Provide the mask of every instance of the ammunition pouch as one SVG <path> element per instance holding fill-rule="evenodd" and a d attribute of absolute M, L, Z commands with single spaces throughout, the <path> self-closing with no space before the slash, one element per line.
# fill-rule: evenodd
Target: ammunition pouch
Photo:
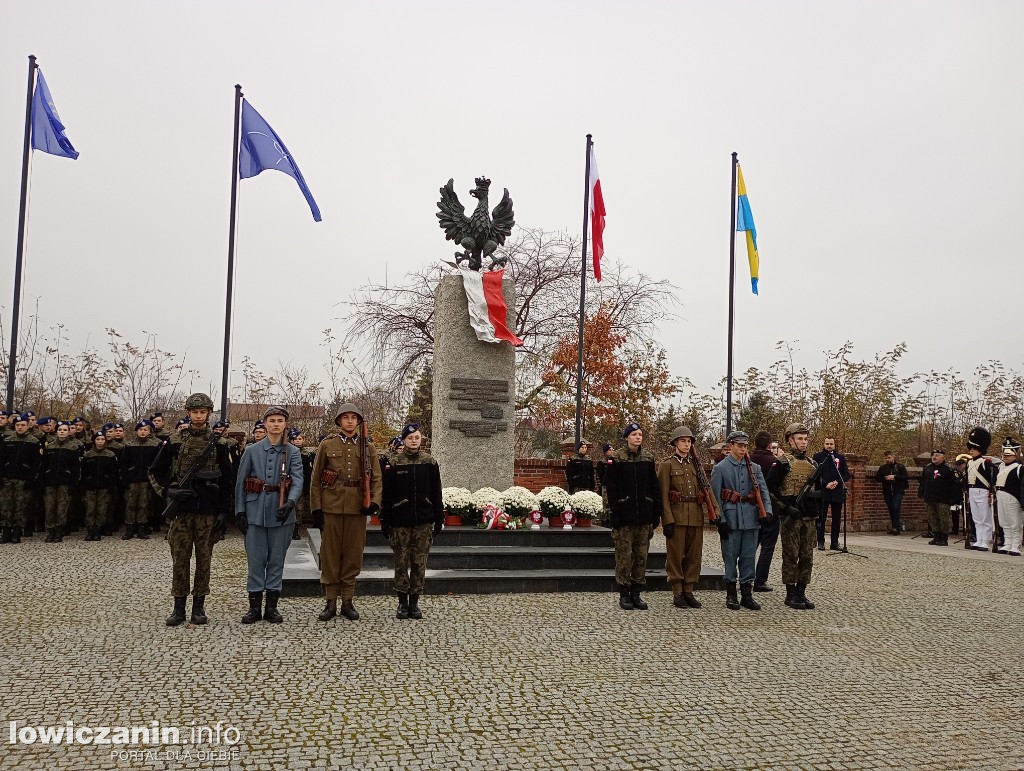
<path fill-rule="evenodd" d="M 720 497 L 725 502 L 736 504 L 745 503 L 756 505 L 757 501 L 757 497 L 752 493 L 742 495 L 736 491 L 722 488 Z"/>
<path fill-rule="evenodd" d="M 330 469 L 323 469 L 321 477 L 321 486 L 326 487 L 333 486 L 337 480 L 338 476 L 338 472 Z"/>

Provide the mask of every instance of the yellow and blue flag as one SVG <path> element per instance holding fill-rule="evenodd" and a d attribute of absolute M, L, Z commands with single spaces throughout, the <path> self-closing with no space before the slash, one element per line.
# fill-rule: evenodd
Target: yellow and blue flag
<path fill-rule="evenodd" d="M 759 260 L 756 231 L 753 216 L 751 211 L 741 170 L 737 163 L 737 189 L 738 195 L 737 218 L 736 231 L 745 231 L 749 265 L 750 269 L 752 292 L 758 295 Z"/>

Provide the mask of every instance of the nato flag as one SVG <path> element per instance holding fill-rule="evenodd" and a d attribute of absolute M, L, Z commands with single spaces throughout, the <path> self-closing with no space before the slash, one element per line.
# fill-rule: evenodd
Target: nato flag
<path fill-rule="evenodd" d="M 33 96 L 31 141 L 33 148 L 54 155 L 75 159 L 80 156 L 64 133 L 65 128 L 60 119 L 41 69 L 37 73 L 37 80 Z"/>
<path fill-rule="evenodd" d="M 310 208 L 315 221 L 321 221 L 321 214 L 300 170 L 281 139 L 257 111 L 247 101 L 243 99 L 241 113 L 241 128 L 239 162 L 239 174 L 242 179 L 256 176 L 266 169 L 277 170 L 294 177 Z"/>

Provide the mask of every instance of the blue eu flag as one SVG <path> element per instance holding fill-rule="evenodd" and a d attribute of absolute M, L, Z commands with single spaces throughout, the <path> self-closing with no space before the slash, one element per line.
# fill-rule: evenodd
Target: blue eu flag
<path fill-rule="evenodd" d="M 41 69 L 37 73 L 37 80 L 33 96 L 31 142 L 33 148 L 54 155 L 75 159 L 80 156 L 64 133 L 65 127 L 60 119 Z"/>
<path fill-rule="evenodd" d="M 321 214 L 300 170 L 281 139 L 257 111 L 247 101 L 243 99 L 241 113 L 241 128 L 239 162 L 239 172 L 242 179 L 256 176 L 266 169 L 278 170 L 294 178 L 307 201 L 316 222 L 322 221 Z"/>

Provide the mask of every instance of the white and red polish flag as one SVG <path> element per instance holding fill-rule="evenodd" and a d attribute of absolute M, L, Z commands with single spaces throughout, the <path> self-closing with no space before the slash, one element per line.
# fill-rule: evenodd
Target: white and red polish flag
<path fill-rule="evenodd" d="M 470 323 L 479 341 L 497 343 L 504 340 L 515 346 L 523 345 L 523 341 L 510 331 L 506 324 L 507 310 L 502 288 L 504 269 L 480 272 L 463 268 L 461 272 L 467 297 Z"/>
<path fill-rule="evenodd" d="M 590 148 L 588 188 L 589 192 L 589 214 L 591 226 L 591 249 L 593 260 L 594 275 L 597 281 L 601 282 L 601 273 L 600 262 L 604 252 L 603 237 L 606 213 L 593 144 Z"/>

